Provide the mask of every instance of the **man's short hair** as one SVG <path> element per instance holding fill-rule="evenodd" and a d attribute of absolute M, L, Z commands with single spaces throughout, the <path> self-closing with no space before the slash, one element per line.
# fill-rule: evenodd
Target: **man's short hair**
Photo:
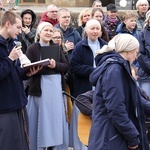
<path fill-rule="evenodd" d="M 15 24 L 16 22 L 16 18 L 20 19 L 21 21 L 22 19 L 17 13 L 10 11 L 6 11 L 2 13 L 0 17 L 0 26 L 3 27 L 4 27 L 7 21 L 9 21 L 11 25 Z"/>
<path fill-rule="evenodd" d="M 101 3 L 102 6 L 102 2 L 99 0 L 95 0 L 92 5 L 92 7 L 97 3 Z"/>
<path fill-rule="evenodd" d="M 58 18 L 60 16 L 61 12 L 71 12 L 66 8 L 63 8 L 59 9 L 58 14 Z"/>

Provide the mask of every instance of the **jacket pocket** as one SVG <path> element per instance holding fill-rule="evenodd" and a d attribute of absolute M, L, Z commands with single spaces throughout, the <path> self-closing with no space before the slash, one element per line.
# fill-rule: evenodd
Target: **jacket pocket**
<path fill-rule="evenodd" d="M 109 139 L 108 146 L 108 150 L 128 150 L 128 147 L 126 142 L 124 138 L 118 134 L 117 134 L 113 136 Z"/>

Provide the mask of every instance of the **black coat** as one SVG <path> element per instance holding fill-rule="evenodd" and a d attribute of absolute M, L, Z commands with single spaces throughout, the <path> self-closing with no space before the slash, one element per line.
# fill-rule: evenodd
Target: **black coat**
<path fill-rule="evenodd" d="M 41 92 L 40 79 L 42 74 L 47 74 L 47 71 L 49 75 L 49 72 L 50 68 L 44 67 L 43 67 L 41 71 L 40 70 L 37 74 L 33 75 L 30 79 L 29 94 L 29 95 L 38 96 L 40 96 L 42 91 Z M 26 53 L 27 57 L 32 61 L 30 62 L 35 62 L 40 60 L 41 56 L 41 47 L 39 43 L 35 43 L 31 45 L 30 45 Z M 60 47 L 60 61 L 58 62 L 56 62 L 56 67 L 53 69 L 52 70 L 58 73 L 63 74 L 68 71 L 69 66 L 67 60 L 66 60 L 62 50 L 60 46 L 59 49 Z M 56 49 L 58 46 L 59 45 L 56 45 Z M 54 45 L 56 44 L 50 43 Z"/>

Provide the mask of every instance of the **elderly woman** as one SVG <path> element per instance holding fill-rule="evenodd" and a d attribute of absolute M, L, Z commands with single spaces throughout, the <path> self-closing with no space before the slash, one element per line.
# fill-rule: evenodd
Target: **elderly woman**
<path fill-rule="evenodd" d="M 78 43 L 77 44 L 74 49 L 72 54 L 71 65 L 71 70 L 74 75 L 74 89 L 73 89 L 75 97 L 82 93 L 92 89 L 92 87 L 89 81 L 89 76 L 95 68 L 96 67 L 95 63 L 94 58 L 96 55 L 96 50 L 100 49 L 102 46 L 108 44 L 103 39 L 99 38 L 101 35 L 101 27 L 100 22 L 94 19 L 92 19 L 88 21 L 85 27 L 85 30 L 87 37 Z"/>
<path fill-rule="evenodd" d="M 83 40 L 76 44 L 72 54 L 71 65 L 70 65 L 72 73 L 74 74 L 73 94 L 74 97 L 78 96 L 78 95 L 87 91 L 92 90 L 92 86 L 89 81 L 89 76 L 94 70 L 96 66 L 95 63 L 94 58 L 96 54 L 95 52 L 103 46 L 107 44 L 107 42 L 106 42 L 100 38 L 99 38 L 101 35 L 101 27 L 100 22 L 94 19 L 90 19 L 86 24 L 85 28 L 86 36 Z M 75 150 L 84 150 L 81 144 L 79 143 L 77 133 L 77 119 L 79 111 L 76 107 L 76 105 L 74 105 L 73 114 L 71 124 L 71 134 L 70 139 L 72 140 L 73 146 Z"/>
<path fill-rule="evenodd" d="M 137 14 L 138 14 L 137 25 L 137 32 L 139 32 L 143 29 L 144 25 L 144 22 L 146 18 L 145 15 L 148 10 L 149 6 L 149 4 L 147 0 L 138 0 L 136 4 Z"/>
<path fill-rule="evenodd" d="M 97 52 L 98 54 L 96 58 L 97 69 L 94 70 L 90 76 L 90 80 L 91 84 L 95 87 L 93 99 L 92 124 L 89 141 L 88 150 L 92 150 L 96 149 L 101 150 L 103 149 L 108 150 L 127 150 L 132 149 L 145 150 L 149 150 L 148 142 L 146 134 L 145 125 L 145 113 L 150 113 L 150 102 L 146 101 L 141 96 L 135 80 L 132 76 L 130 67 L 133 62 L 137 57 L 139 47 L 139 43 L 137 39 L 131 35 L 126 33 L 116 35 L 108 44 L 108 46 L 105 46 Z"/>
<path fill-rule="evenodd" d="M 84 28 L 87 22 L 87 21 L 91 19 L 91 9 L 89 8 L 85 8 L 87 9 L 82 10 L 80 14 L 79 13 L 78 22 L 78 28 L 76 29 L 79 33 L 82 38 L 84 38 Z"/>

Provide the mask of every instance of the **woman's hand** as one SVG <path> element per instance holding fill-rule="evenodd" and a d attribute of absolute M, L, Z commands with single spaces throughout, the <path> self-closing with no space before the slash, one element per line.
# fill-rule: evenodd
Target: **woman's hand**
<path fill-rule="evenodd" d="M 74 49 L 74 43 L 73 42 L 69 42 L 68 39 L 65 43 L 65 48 L 66 46 L 67 51 L 69 51 L 73 49 Z"/>
<path fill-rule="evenodd" d="M 50 65 L 48 65 L 49 68 L 53 68 L 52 69 L 56 67 L 56 61 L 54 59 L 50 59 Z"/>
<path fill-rule="evenodd" d="M 22 26 L 22 31 L 26 34 L 27 34 L 31 31 L 30 30 L 27 26 L 23 27 Z"/>
<path fill-rule="evenodd" d="M 130 147 L 128 145 L 129 149 L 133 150 L 138 148 L 138 145 Z"/>
<path fill-rule="evenodd" d="M 34 67 L 30 68 L 29 73 L 28 71 L 26 75 L 30 77 L 31 76 L 35 74 L 40 70 L 41 70 L 43 66 L 36 66 L 38 67 Z"/>

